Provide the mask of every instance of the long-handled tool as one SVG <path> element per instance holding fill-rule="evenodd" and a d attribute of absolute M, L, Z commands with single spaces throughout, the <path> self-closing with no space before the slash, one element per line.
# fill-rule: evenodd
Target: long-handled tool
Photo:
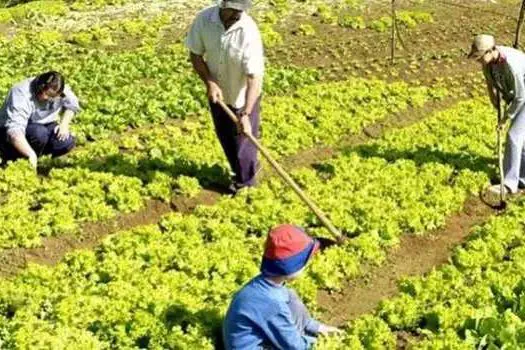
<path fill-rule="evenodd" d="M 321 222 L 329 231 L 334 237 L 338 243 L 343 243 L 344 237 L 328 219 L 324 213 L 317 206 L 300 188 L 288 174 L 273 158 L 269 153 L 252 134 L 244 134 L 257 148 L 286 183 L 291 187 L 307 206 L 308 206 Z M 235 124 L 239 123 L 237 116 L 233 112 L 223 101 L 218 101 L 219 104 L 224 110 Z"/>
<path fill-rule="evenodd" d="M 503 116 L 501 102 L 501 94 L 498 90 L 497 97 L 498 123 L 497 132 L 498 154 L 499 165 L 500 179 L 500 202 L 498 208 L 502 210 L 505 209 L 507 204 L 505 200 L 504 172 L 503 161 L 503 147 L 502 126 Z"/>

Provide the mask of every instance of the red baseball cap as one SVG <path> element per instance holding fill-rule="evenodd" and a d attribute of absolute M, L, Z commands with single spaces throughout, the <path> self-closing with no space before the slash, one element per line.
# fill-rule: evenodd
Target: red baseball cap
<path fill-rule="evenodd" d="M 276 227 L 269 232 L 265 246 L 265 250 L 262 261 L 261 268 L 262 275 L 271 276 L 283 276 L 290 275 L 300 270 L 306 265 L 310 258 L 319 248 L 319 242 L 310 237 L 298 226 L 288 224 L 284 224 Z"/>

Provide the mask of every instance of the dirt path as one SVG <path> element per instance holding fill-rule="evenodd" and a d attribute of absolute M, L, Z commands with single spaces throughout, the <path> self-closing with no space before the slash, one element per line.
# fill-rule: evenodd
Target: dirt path
<path fill-rule="evenodd" d="M 59 262 L 66 254 L 75 250 L 86 249 L 91 249 L 99 245 L 104 238 L 111 234 L 121 231 L 144 225 L 156 224 L 165 214 L 175 211 L 189 214 L 198 204 L 213 204 L 221 196 L 217 191 L 204 190 L 195 198 L 174 197 L 170 203 L 153 200 L 146 203 L 146 207 L 141 211 L 129 214 L 123 214 L 114 219 L 102 222 L 84 224 L 80 230 L 81 234 L 72 234 L 46 238 L 42 240 L 42 247 L 34 248 L 19 248 L 0 251 L 0 278 L 14 275 L 30 263 L 46 265 L 53 265 Z"/>
<path fill-rule="evenodd" d="M 434 268 L 447 262 L 454 247 L 462 243 L 469 235 L 473 227 L 484 222 L 496 212 L 478 198 L 474 197 L 468 200 L 462 212 L 447 219 L 445 227 L 423 236 L 406 235 L 402 237 L 399 247 L 389 252 L 386 263 L 378 267 L 368 267 L 366 273 L 361 277 L 352 281 L 344 288 L 342 292 L 330 295 L 325 291 L 319 291 L 318 303 L 323 312 L 322 317 L 325 322 L 337 325 L 341 325 L 362 315 L 374 311 L 382 300 L 392 297 L 398 292 L 397 283 L 401 277 L 421 275 L 430 271 Z"/>

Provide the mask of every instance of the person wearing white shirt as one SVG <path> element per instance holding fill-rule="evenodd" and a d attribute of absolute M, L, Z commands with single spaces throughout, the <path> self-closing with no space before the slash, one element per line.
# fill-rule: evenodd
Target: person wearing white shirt
<path fill-rule="evenodd" d="M 264 71 L 264 60 L 262 39 L 256 23 L 246 12 L 251 6 L 251 0 L 222 0 L 217 5 L 205 9 L 198 14 L 193 23 L 186 39 L 186 45 L 190 52 L 190 59 L 195 70 L 206 86 L 216 133 L 235 176 L 229 189 L 234 193 L 241 188 L 255 185 L 255 179 L 258 165 L 256 148 L 245 135 L 249 133 L 259 138 L 260 114 L 260 104 Z M 235 112 L 239 119 L 239 125 L 235 125 L 218 103 L 220 99 Z"/>

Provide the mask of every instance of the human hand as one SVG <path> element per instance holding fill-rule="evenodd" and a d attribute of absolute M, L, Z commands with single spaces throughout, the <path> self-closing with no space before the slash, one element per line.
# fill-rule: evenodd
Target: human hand
<path fill-rule="evenodd" d="M 238 117 L 238 122 L 237 126 L 238 128 L 238 132 L 247 135 L 251 135 L 252 133 L 252 127 L 249 115 L 244 112 Z"/>
<path fill-rule="evenodd" d="M 35 153 L 31 153 L 33 154 L 29 155 L 28 159 L 31 165 L 34 169 L 36 169 L 38 165 L 38 159 L 36 154 Z"/>
<path fill-rule="evenodd" d="M 69 125 L 62 123 L 61 124 L 55 127 L 54 131 L 57 136 L 57 139 L 62 142 L 68 139 L 70 135 Z"/>
<path fill-rule="evenodd" d="M 337 334 L 341 334 L 345 332 L 344 331 L 336 327 L 331 326 L 323 324 L 322 323 L 319 327 L 319 333 L 323 335 Z"/>
<path fill-rule="evenodd" d="M 217 83 L 217 82 L 209 80 L 207 84 L 207 91 L 208 99 L 213 103 L 218 103 L 218 102 L 223 100 L 223 95 L 222 90 Z"/>

